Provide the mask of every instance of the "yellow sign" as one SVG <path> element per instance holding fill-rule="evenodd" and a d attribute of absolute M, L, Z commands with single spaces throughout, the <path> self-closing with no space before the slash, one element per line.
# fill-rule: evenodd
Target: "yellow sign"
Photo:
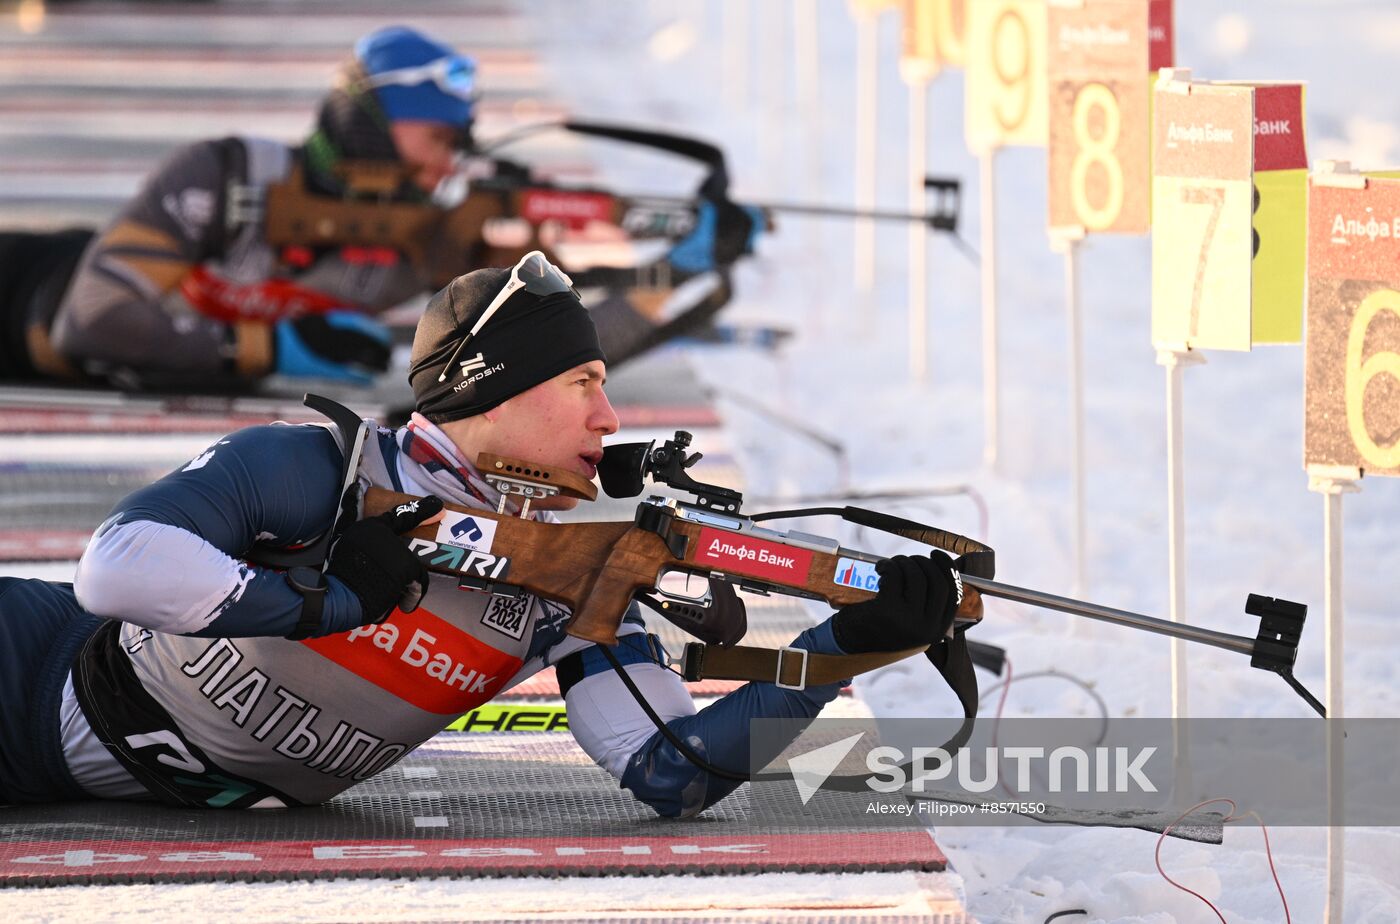
<path fill-rule="evenodd" d="M 903 79 L 910 83 L 926 83 L 938 76 L 944 67 L 960 67 L 964 64 L 965 16 L 965 0 L 902 0 L 902 51 L 900 61 L 900 72 Z"/>
<path fill-rule="evenodd" d="M 902 31 L 902 51 L 899 63 L 901 77 L 908 83 L 926 83 L 936 77 L 942 68 L 936 35 L 937 22 L 936 9 L 937 0 L 903 0 L 901 25 Z"/>
<path fill-rule="evenodd" d="M 935 0 L 935 40 L 942 65 L 949 67 L 964 67 L 966 63 L 965 45 L 967 22 L 967 4 L 970 0 Z"/>
<path fill-rule="evenodd" d="M 1305 465 L 1358 468 L 1369 474 L 1400 475 L 1400 180 L 1374 175 L 1314 173 L 1308 187 L 1308 306 L 1305 339 Z"/>
<path fill-rule="evenodd" d="M 1305 88 L 1301 83 L 1254 83 L 1254 164 L 1254 205 L 1255 251 L 1253 263 L 1253 312 L 1252 339 L 1255 344 L 1290 344 L 1302 341 L 1306 262 L 1307 212 L 1307 162 L 1304 130 Z"/>
<path fill-rule="evenodd" d="M 452 731 L 477 732 L 545 732 L 568 731 L 567 710 L 562 706 L 531 703 L 511 703 L 507 704 L 485 704 L 454 720 L 446 729 Z"/>
<path fill-rule="evenodd" d="M 901 0 L 847 0 L 853 16 L 866 15 L 876 15 L 899 6 Z"/>
<path fill-rule="evenodd" d="M 969 148 L 983 153 L 1000 146 L 1045 146 L 1047 137 L 1046 78 L 1046 8 L 1044 0 L 974 0 L 968 10 L 966 45 L 968 50 L 966 86 L 965 121 Z"/>
<path fill-rule="evenodd" d="M 1149 129 L 1149 7 L 1146 0 L 1055 0 L 1049 7 L 1047 16 L 1049 219 L 1051 228 L 1077 228 L 1100 233 L 1147 233 L 1150 222 Z"/>

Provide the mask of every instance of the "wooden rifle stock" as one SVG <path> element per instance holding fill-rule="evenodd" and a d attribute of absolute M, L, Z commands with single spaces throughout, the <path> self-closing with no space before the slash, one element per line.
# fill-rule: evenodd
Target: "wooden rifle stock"
<path fill-rule="evenodd" d="M 463 569 L 472 563 L 453 546 L 438 542 L 439 523 L 423 526 L 405 535 L 421 542 L 412 545 L 429 570 L 464 578 L 464 586 L 489 583 L 517 586 L 540 597 L 569 607 L 573 614 L 566 628 L 569 634 L 601 644 L 616 644 L 619 625 L 635 592 L 655 587 L 663 571 L 672 570 L 707 576 L 722 570 L 698 560 L 701 524 L 672 520 L 670 542 L 678 547 L 684 541 L 685 554 L 678 558 L 661 535 L 626 521 L 552 524 L 448 504 L 445 509 L 497 524 L 488 556 L 509 558 L 508 571 L 489 582 L 483 573 Z M 836 583 L 837 555 L 811 550 L 811 562 L 804 582 L 762 577 L 748 582 L 792 590 L 839 607 L 873 598 L 874 592 Z M 365 493 L 365 516 L 375 516 L 417 498 L 373 487 Z M 963 601 L 958 612 L 958 623 L 980 622 L 982 610 L 980 594 L 965 584 Z M 747 582 L 742 571 L 721 571 L 740 584 Z"/>
<path fill-rule="evenodd" d="M 308 188 L 303 165 L 294 162 L 286 179 L 269 185 L 265 198 L 263 222 L 266 241 L 276 247 L 383 247 L 402 252 L 435 289 L 445 286 L 455 277 L 481 266 L 510 265 L 533 249 L 548 249 L 539 236 L 539 224 L 548 219 L 569 221 L 570 209 L 584 208 L 588 216 L 621 224 L 630 202 L 604 190 L 557 188 L 543 182 L 514 179 L 476 182 L 464 201 L 447 210 L 426 202 L 401 201 L 390 197 L 405 180 L 399 166 L 353 161 L 340 165 L 347 195 L 331 195 Z M 519 218 L 530 226 L 529 239 L 523 243 L 495 244 L 484 231 L 489 220 Z"/>

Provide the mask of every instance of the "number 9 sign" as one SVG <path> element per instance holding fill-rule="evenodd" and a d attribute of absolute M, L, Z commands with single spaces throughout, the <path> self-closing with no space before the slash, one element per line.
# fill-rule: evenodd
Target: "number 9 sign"
<path fill-rule="evenodd" d="M 1308 305 L 1306 321 L 1305 465 L 1357 467 L 1369 474 L 1400 475 L 1400 179 L 1361 175 L 1324 168 L 1310 177 L 1308 195 Z"/>
<path fill-rule="evenodd" d="M 1047 135 L 1045 67 L 1046 35 L 1046 8 L 1044 0 L 976 0 L 968 5 L 965 45 L 967 49 L 966 132 L 970 148 L 983 153 L 1002 145 L 1045 146 Z"/>
<path fill-rule="evenodd" d="M 1147 3 L 1116 0 L 1084 0 L 1081 6 L 1052 2 L 1047 13 L 1048 122 L 1050 226 L 1056 228 L 1079 227 L 1093 232 L 1147 233 L 1150 219 L 1149 140 L 1149 23 Z"/>

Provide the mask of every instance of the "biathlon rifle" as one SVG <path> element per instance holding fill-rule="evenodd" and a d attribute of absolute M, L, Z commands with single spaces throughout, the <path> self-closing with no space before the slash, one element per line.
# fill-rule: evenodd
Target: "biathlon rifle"
<path fill-rule="evenodd" d="M 719 203 L 729 201 L 729 174 L 723 152 L 714 144 L 692 136 L 588 121 L 568 120 L 527 125 L 483 146 L 480 153 L 489 153 L 529 135 L 551 130 L 560 130 L 638 145 L 672 153 L 703 165 L 708 171 L 700 186 L 698 199 Z M 691 230 L 696 200 L 650 194 L 617 194 L 601 189 L 568 188 L 537 183 L 525 167 L 500 158 L 494 160 L 504 184 L 528 193 L 535 190 L 566 197 L 573 195 L 610 197 L 614 204 L 611 219 L 636 237 L 682 236 Z M 773 228 L 772 214 L 782 212 L 824 217 L 924 223 L 931 229 L 957 237 L 961 200 L 961 181 L 955 178 L 926 176 L 923 187 L 931 196 L 929 212 L 923 213 L 775 201 L 744 201 L 764 214 L 769 231 Z"/>
<path fill-rule="evenodd" d="M 400 164 L 346 161 L 337 168 L 345 191 L 338 197 L 309 189 L 301 163 L 294 164 L 286 181 L 269 185 L 263 207 L 263 225 L 267 241 L 275 247 L 386 247 L 402 252 L 438 287 L 473 266 L 509 263 L 531 249 L 549 249 L 539 232 L 548 222 L 579 231 L 595 220 L 619 226 L 634 240 L 680 240 L 694 228 L 698 203 L 729 205 L 729 175 L 723 151 L 707 141 L 672 133 L 585 121 L 572 120 L 527 126 L 475 152 L 482 155 L 523 137 L 546 130 L 559 130 L 652 148 L 696 162 L 706 170 L 695 198 L 643 194 L 627 195 L 600 188 L 557 185 L 532 176 L 527 168 L 503 158 L 491 157 L 492 175 L 472 180 L 467 198 L 452 209 L 394 198 L 406 179 Z M 925 187 L 933 193 L 933 209 L 927 215 L 776 202 L 750 204 L 763 212 L 766 228 L 772 230 L 774 212 L 786 212 L 879 220 L 923 221 L 936 230 L 956 235 L 960 206 L 960 180 L 928 176 Z M 529 228 L 529 240 L 507 247 L 494 241 L 487 231 L 494 220 L 521 223 Z"/>
<path fill-rule="evenodd" d="M 695 610 L 714 604 L 713 596 L 679 595 L 665 587 L 671 573 L 689 574 L 761 594 L 775 593 L 821 600 L 836 608 L 870 599 L 878 589 L 877 565 L 882 556 L 841 546 L 836 540 L 804 532 L 761 526 L 762 521 L 828 515 L 961 556 L 959 567 L 964 594 L 953 628 L 963 631 L 981 620 L 981 595 L 1003 598 L 1246 654 L 1254 667 L 1278 673 L 1319 715 L 1325 708 L 1292 675 L 1307 606 L 1251 593 L 1244 609 L 1261 620 L 1256 638 L 1234 635 L 996 582 L 993 550 L 976 540 L 893 516 L 856 507 L 783 510 L 753 515 L 741 513 L 742 495 L 733 489 L 696 481 L 686 472 L 701 456 L 687 452 L 692 436 L 681 430 L 658 446 L 651 442 L 608 446 L 598 476 L 610 497 L 636 497 L 648 478 L 692 497 L 687 500 L 652 495 L 639 503 L 632 521 L 552 524 L 526 520 L 531 500 L 558 495 L 595 500 L 598 488 L 578 475 L 483 453 L 477 460 L 478 470 L 502 495 L 495 514 L 448 505 L 443 521 L 408 533 L 410 547 L 431 571 L 455 576 L 462 587 L 512 597 L 528 592 L 571 608 L 567 633 L 604 645 L 614 645 L 623 615 L 636 594 L 656 594 L 660 611 L 682 627 L 700 620 Z M 924 648 L 860 655 L 821 655 L 790 648 L 775 650 L 734 645 L 689 643 L 680 666 L 685 679 L 768 680 L 793 689 L 838 680 L 923 652 Z M 416 498 L 372 487 L 365 496 L 365 516 L 384 512 Z M 509 497 L 520 499 L 519 516 L 504 512 Z"/>

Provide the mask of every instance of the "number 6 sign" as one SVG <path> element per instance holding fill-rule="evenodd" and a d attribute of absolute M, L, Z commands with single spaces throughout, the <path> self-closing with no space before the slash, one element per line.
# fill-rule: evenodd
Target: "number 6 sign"
<path fill-rule="evenodd" d="M 1308 194 L 1308 300 L 1306 329 L 1305 430 L 1305 465 L 1358 468 L 1369 474 L 1400 475 L 1400 180 L 1345 172 L 1345 165 L 1324 164 L 1310 178 Z"/>

